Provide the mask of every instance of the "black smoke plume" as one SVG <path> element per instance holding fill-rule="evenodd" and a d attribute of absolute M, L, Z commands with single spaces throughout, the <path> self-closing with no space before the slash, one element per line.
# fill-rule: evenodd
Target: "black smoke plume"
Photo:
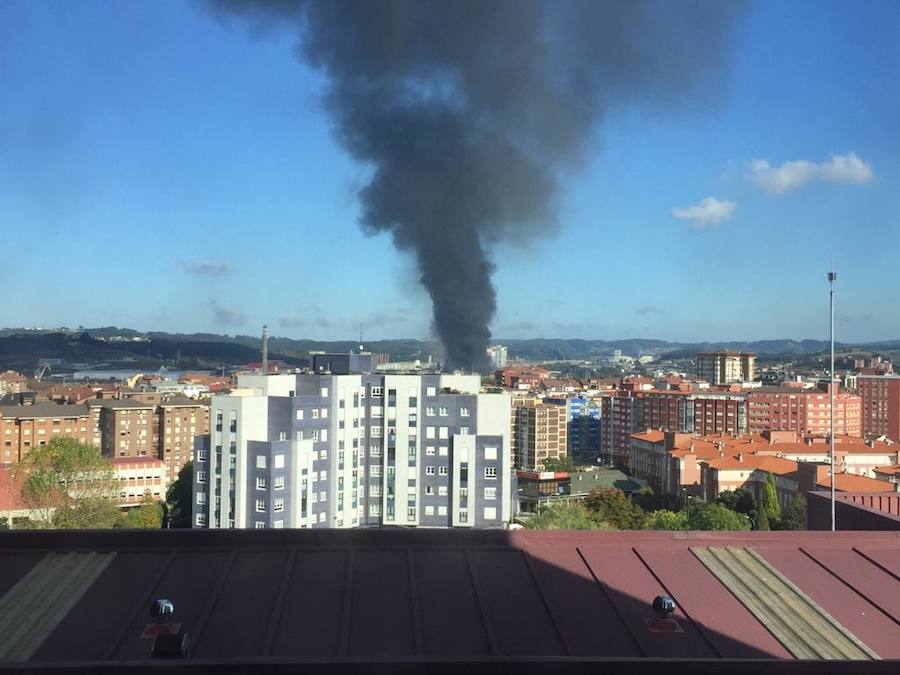
<path fill-rule="evenodd" d="M 482 367 L 496 305 L 489 249 L 496 241 L 524 240 L 553 229 L 559 179 L 582 164 L 593 146 L 592 131 L 608 106 L 641 104 L 661 107 L 706 98 L 723 73 L 729 34 L 740 6 L 729 0 L 209 0 L 216 14 L 242 16 L 255 31 L 271 23 L 287 23 L 298 29 L 298 57 L 328 76 L 326 101 L 338 141 L 355 159 L 372 168 L 372 178 L 360 192 L 362 226 L 369 233 L 389 231 L 397 248 L 414 253 L 422 283 L 433 301 L 433 323 L 453 366 Z M 567 252 L 563 256 L 566 267 L 590 268 L 603 251 Z"/>

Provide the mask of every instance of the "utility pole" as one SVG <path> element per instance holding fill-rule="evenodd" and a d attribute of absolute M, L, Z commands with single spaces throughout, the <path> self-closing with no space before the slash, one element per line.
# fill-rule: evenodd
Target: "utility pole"
<path fill-rule="evenodd" d="M 836 280 L 836 274 L 833 270 L 833 263 L 832 270 L 828 273 L 830 308 L 830 381 L 829 385 L 830 399 L 830 435 L 829 439 L 830 449 L 831 481 L 831 530 L 835 531 L 836 527 L 835 512 L 835 484 L 836 480 L 835 461 L 835 439 L 834 406 L 835 399 L 834 386 L 835 367 L 834 344 L 834 284 Z"/>

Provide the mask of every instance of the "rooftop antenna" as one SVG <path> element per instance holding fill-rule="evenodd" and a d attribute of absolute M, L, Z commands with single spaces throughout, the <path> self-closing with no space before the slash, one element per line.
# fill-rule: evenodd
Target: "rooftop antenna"
<path fill-rule="evenodd" d="M 359 326 L 359 352 L 361 353 L 364 351 L 364 347 L 362 339 L 362 323 L 360 323 Z"/>
<path fill-rule="evenodd" d="M 831 481 L 831 530 L 835 531 L 836 527 L 835 512 L 835 484 L 836 480 L 835 465 L 835 453 L 834 394 L 835 359 L 834 352 L 834 287 L 836 276 L 832 259 L 831 269 L 827 276 L 830 287 L 829 293 L 830 315 L 830 384 L 829 388 L 830 398 L 830 435 L 829 439 L 830 449 Z"/>
<path fill-rule="evenodd" d="M 267 325 L 264 325 L 262 332 L 262 373 L 267 376 L 268 373 L 268 336 Z"/>

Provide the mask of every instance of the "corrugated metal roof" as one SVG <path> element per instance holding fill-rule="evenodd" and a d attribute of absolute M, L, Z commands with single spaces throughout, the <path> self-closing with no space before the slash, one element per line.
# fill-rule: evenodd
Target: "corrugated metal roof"
<path fill-rule="evenodd" d="M 900 536 L 896 533 L 507 532 L 407 531 L 172 531 L 150 532 L 20 532 L 0 535 L 0 622 L 6 597 L 13 597 L 49 552 L 107 553 L 92 585 L 77 596 L 67 588 L 60 597 L 74 602 L 27 657 L 33 665 L 61 662 L 128 664 L 148 659 L 152 640 L 140 636 L 152 621 L 148 613 L 152 599 L 165 596 L 175 604 L 175 620 L 192 637 L 193 661 L 223 663 L 322 661 L 327 663 L 459 659 L 472 662 L 536 658 L 561 663 L 584 658 L 691 659 L 790 659 L 798 650 L 718 572 L 703 563 L 704 551 L 726 547 L 753 557 L 776 577 L 771 583 L 796 588 L 796 597 L 805 597 L 803 620 L 822 626 L 827 613 L 835 634 L 860 647 L 857 653 L 883 659 L 900 659 Z M 650 607 L 655 596 L 671 595 L 677 603 L 672 630 L 662 631 Z M 773 605 L 788 623 L 802 620 Z"/>

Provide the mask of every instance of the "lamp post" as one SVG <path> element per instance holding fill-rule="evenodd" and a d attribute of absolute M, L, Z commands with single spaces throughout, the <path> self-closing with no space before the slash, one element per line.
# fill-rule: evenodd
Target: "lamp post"
<path fill-rule="evenodd" d="M 835 484 L 836 480 L 835 463 L 835 437 L 834 414 L 834 371 L 835 367 L 834 348 L 834 284 L 836 280 L 836 274 L 833 270 L 828 273 L 827 279 L 830 285 L 829 297 L 830 301 L 830 379 L 829 387 L 830 399 L 830 434 L 829 438 L 831 474 L 831 530 L 835 531 L 836 527 L 835 516 Z"/>

